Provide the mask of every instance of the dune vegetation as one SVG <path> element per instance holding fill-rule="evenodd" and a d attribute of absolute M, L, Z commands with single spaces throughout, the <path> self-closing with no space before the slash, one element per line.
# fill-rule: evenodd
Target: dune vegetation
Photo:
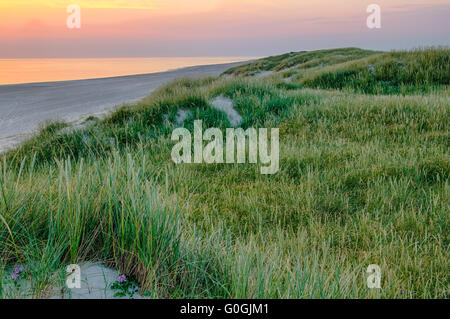
<path fill-rule="evenodd" d="M 63 286 L 65 265 L 85 261 L 99 261 L 120 271 L 138 283 L 142 294 L 154 298 L 449 298 L 449 190 L 450 49 L 434 48 L 388 53 L 348 48 L 294 53 L 268 58 L 231 69 L 218 78 L 179 79 L 159 89 L 138 103 L 120 107 L 105 119 L 89 118 L 81 129 L 73 130 L 65 123 L 49 123 L 37 134 L 21 146 L 0 156 L 0 298 L 15 297 L 7 283 L 11 266 L 24 265 L 30 284 L 30 296 L 45 298 L 52 286 Z M 219 95 L 233 100 L 233 108 L 242 116 L 241 127 L 280 128 L 280 171 L 274 175 L 261 175 L 256 164 L 173 164 L 171 133 L 178 126 L 176 116 L 179 109 L 191 111 L 182 125 L 191 129 L 194 119 L 202 119 L 205 127 L 231 128 L 226 114 L 211 107 L 210 101 Z M 371 264 L 380 265 L 382 272 L 382 289 L 368 289 L 366 269 Z"/>

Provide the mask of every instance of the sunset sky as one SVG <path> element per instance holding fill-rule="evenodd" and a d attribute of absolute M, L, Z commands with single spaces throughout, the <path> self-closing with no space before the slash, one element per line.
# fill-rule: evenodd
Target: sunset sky
<path fill-rule="evenodd" d="M 6 58 L 33 57 L 140 57 L 163 56 L 261 56 L 292 51 L 351 46 L 383 50 L 433 45 L 450 45 L 450 0 L 226 0 L 0 0 L 0 57 Z M 382 11 L 382 29 L 371 30 L 366 27 L 366 7 L 372 3 L 380 4 Z M 73 2 L 81 7 L 82 29 L 69 29 L 66 25 L 68 14 L 65 9 Z"/>

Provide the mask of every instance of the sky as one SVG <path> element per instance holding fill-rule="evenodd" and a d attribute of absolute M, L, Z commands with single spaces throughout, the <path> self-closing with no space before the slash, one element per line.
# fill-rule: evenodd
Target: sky
<path fill-rule="evenodd" d="M 385 50 L 411 48 L 434 45 L 450 45 L 450 0 L 108 0 L 0 0 L 0 58 L 45 58 L 121 57 L 254 56 L 264 56 L 293 51 L 310 50 L 352 46 L 370 49 Z M 370 14 L 365 11 L 372 2 L 381 6 L 381 29 L 369 29 L 365 23 Z M 70 14 L 66 11 L 69 4 L 78 4 L 81 9 L 81 29 L 68 29 L 66 21 Z"/>

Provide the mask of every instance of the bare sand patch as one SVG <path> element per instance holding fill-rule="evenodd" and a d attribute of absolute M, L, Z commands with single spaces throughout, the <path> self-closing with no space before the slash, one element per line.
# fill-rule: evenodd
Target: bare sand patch
<path fill-rule="evenodd" d="M 260 78 L 273 74 L 273 71 L 261 71 L 254 74 L 255 79 L 256 78 Z"/>
<path fill-rule="evenodd" d="M 119 274 L 116 270 L 103 266 L 105 265 L 94 263 L 86 263 L 84 264 L 80 264 L 81 272 L 81 288 L 65 289 L 63 293 L 56 294 L 49 297 L 52 299 L 131 299 L 127 296 L 123 297 L 116 297 L 114 293 L 118 292 L 114 290 L 110 287 L 119 279 Z M 141 299 L 144 298 L 137 293 L 133 293 L 132 299 Z"/>
<path fill-rule="evenodd" d="M 176 121 L 178 125 L 180 125 L 184 123 L 184 121 L 193 113 L 189 110 L 181 109 L 179 109 L 176 116 Z"/>
<path fill-rule="evenodd" d="M 55 272 L 51 277 L 47 287 L 37 296 L 32 287 L 30 279 L 31 274 L 25 274 L 27 266 L 23 268 L 20 272 L 12 268 L 3 273 L 2 287 L 4 294 L 8 298 L 15 298 L 26 299 L 30 298 L 53 299 L 143 299 L 143 297 L 136 292 L 139 288 L 135 285 L 131 285 L 135 288 L 132 292 L 131 297 L 127 295 L 123 297 L 114 295 L 119 291 L 112 288 L 112 285 L 118 282 L 119 278 L 118 271 L 107 267 L 99 263 L 86 262 L 79 264 L 81 271 L 81 287 L 71 289 L 67 287 L 64 279 L 61 273 Z"/>
<path fill-rule="evenodd" d="M 211 104 L 214 108 L 223 112 L 226 114 L 232 126 L 237 126 L 242 122 L 242 118 L 240 114 L 233 108 L 233 101 L 229 98 L 221 96 L 217 96 L 212 102 L 211 100 Z"/>

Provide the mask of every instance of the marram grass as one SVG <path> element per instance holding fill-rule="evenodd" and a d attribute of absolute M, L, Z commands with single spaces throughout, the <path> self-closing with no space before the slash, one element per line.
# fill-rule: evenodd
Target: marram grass
<path fill-rule="evenodd" d="M 448 48 L 409 52 L 384 53 L 347 49 L 292 54 L 246 66 L 227 73 L 240 75 L 196 80 L 182 79 L 163 87 L 135 105 L 124 106 L 103 121 L 94 121 L 81 131 L 60 131 L 66 124 L 52 123 L 24 145 L 3 155 L 0 171 L 0 298 L 18 297 L 8 284 L 9 268 L 20 263 L 28 268 L 30 296 L 44 298 L 50 295 L 52 287 L 64 285 L 64 265 L 85 261 L 100 261 L 132 277 L 139 283 L 142 293 L 154 298 L 448 298 L 449 244 L 449 129 L 450 102 L 445 64 Z M 170 158 L 172 143 L 170 139 L 178 109 L 190 109 L 193 115 L 184 122 L 189 129 L 194 119 L 201 118 L 205 126 L 229 128 L 228 119 L 208 104 L 219 94 L 233 99 L 234 107 L 243 117 L 242 127 L 280 127 L 280 171 L 274 176 L 259 175 L 259 165 L 245 164 L 193 165 L 175 165 Z M 379 91 L 380 82 L 371 72 L 343 82 L 328 81 L 330 72 L 344 72 L 376 64 L 376 73 L 386 70 L 386 77 L 402 76 Z M 382 271 L 382 289 L 367 289 L 365 272 L 369 264 L 378 264 Z M 255 79 L 247 75 L 262 66 L 278 72 L 264 78 Z M 410 74 L 416 65 L 426 66 L 427 75 Z M 406 67 L 394 72 L 390 68 L 397 59 Z"/>

